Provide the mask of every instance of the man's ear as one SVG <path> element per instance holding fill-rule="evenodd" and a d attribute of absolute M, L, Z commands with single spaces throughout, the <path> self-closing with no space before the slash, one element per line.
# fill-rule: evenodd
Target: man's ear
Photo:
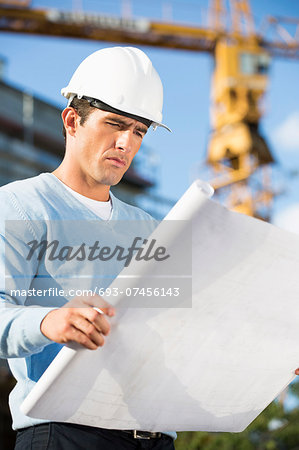
<path fill-rule="evenodd" d="M 79 119 L 80 119 L 77 112 L 74 108 L 70 107 L 66 107 L 62 112 L 61 115 L 64 126 L 67 134 L 72 135 L 70 136 L 75 136 L 76 131 L 79 124 Z"/>

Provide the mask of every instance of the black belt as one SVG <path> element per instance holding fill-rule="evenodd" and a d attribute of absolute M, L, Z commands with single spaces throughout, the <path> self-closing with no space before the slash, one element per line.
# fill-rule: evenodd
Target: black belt
<path fill-rule="evenodd" d="M 135 430 L 118 430 L 124 432 L 131 435 L 134 439 L 155 439 L 165 437 L 163 436 L 167 437 L 168 436 L 160 432 L 154 432 Z"/>
<path fill-rule="evenodd" d="M 172 439 L 170 436 L 164 433 L 158 432 L 154 432 L 135 430 L 120 430 L 106 429 L 102 429 L 106 432 L 110 432 L 109 431 L 119 434 L 120 433 L 125 433 L 135 439 L 143 439 L 147 440 L 154 439 Z M 48 429 L 50 423 L 44 423 L 40 424 L 34 425 L 35 428 L 43 428 Z M 82 428 L 91 428 L 98 429 L 96 428 L 83 425 L 65 424 L 63 424 Z M 32 427 L 28 427 L 28 428 L 17 429 L 18 433 L 21 433 L 27 430 Z"/>

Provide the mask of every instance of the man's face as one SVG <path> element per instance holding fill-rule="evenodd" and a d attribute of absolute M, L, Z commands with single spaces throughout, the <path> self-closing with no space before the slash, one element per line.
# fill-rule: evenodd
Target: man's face
<path fill-rule="evenodd" d="M 77 126 L 71 151 L 72 165 L 77 175 L 91 186 L 97 184 L 101 184 L 109 186 L 117 184 L 128 169 L 142 142 L 143 138 L 147 131 L 147 127 L 142 123 L 130 118 L 94 108 L 94 110 L 88 117 L 85 123 Z M 79 116 L 77 119 L 79 124 Z"/>

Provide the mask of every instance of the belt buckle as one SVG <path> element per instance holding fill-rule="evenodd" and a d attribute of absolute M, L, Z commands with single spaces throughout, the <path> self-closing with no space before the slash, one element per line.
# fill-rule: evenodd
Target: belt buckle
<path fill-rule="evenodd" d="M 134 439 L 146 439 L 148 440 L 152 438 L 149 436 L 145 436 L 142 432 L 137 430 L 133 430 L 133 435 Z"/>
<path fill-rule="evenodd" d="M 152 438 L 156 438 L 161 437 L 161 433 L 154 432 L 150 432 L 135 430 L 133 430 L 133 435 L 134 439 L 144 439 L 148 440 Z"/>

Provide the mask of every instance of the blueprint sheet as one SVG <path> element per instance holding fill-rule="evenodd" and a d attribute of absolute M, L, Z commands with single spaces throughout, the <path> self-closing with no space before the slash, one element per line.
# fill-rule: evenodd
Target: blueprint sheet
<path fill-rule="evenodd" d="M 175 308 L 122 307 L 118 304 L 116 317 L 112 319 L 112 329 L 104 346 L 95 351 L 64 347 L 22 404 L 22 410 L 29 416 L 114 429 L 135 429 L 155 431 L 175 430 L 241 431 L 294 379 L 294 371 L 299 365 L 299 237 L 257 220 L 228 210 L 209 198 L 209 192 L 197 181 L 192 185 L 167 216 L 167 220 L 182 219 L 181 230 L 169 236 L 170 249 L 183 235 L 186 222 L 192 222 L 192 305 Z M 113 282 L 113 286 L 132 283 L 125 275 L 125 268 L 120 277 Z M 143 270 L 141 278 L 147 274 Z"/>

